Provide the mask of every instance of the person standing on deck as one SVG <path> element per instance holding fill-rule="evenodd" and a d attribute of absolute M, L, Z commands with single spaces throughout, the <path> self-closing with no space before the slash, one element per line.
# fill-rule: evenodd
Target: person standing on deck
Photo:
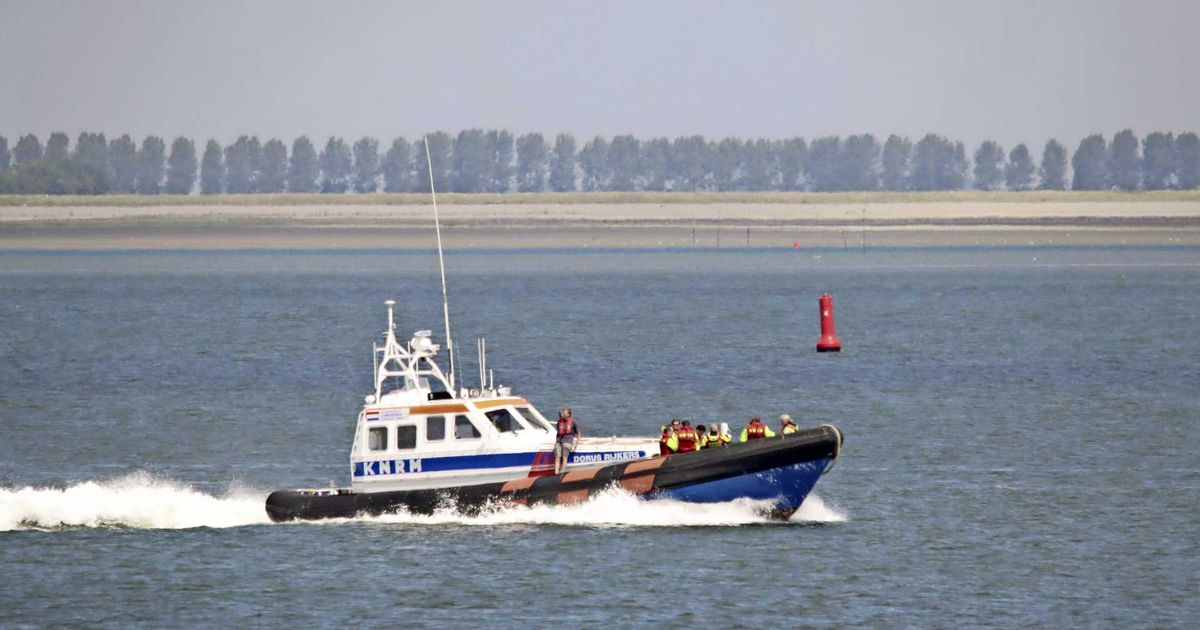
<path fill-rule="evenodd" d="M 683 420 L 682 425 L 677 433 L 678 441 L 678 452 L 689 452 L 698 450 L 698 437 L 696 432 L 691 426 L 689 420 Z"/>
<path fill-rule="evenodd" d="M 766 425 L 762 423 L 761 419 L 757 416 L 754 416 L 743 430 L 740 436 L 742 442 L 746 442 L 750 440 L 759 439 L 767 437 L 775 437 L 776 434 Z"/>
<path fill-rule="evenodd" d="M 575 449 L 576 441 L 580 436 L 578 424 L 574 418 L 572 408 L 564 407 L 560 411 L 557 423 L 557 436 L 554 450 L 555 456 L 555 474 L 561 473 L 569 461 L 570 455 Z"/>

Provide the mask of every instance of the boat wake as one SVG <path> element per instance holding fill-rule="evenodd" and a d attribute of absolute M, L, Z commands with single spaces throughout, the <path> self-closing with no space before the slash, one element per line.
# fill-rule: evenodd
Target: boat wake
<path fill-rule="evenodd" d="M 0 531 L 27 530 L 51 530 L 84 528 L 182 529 L 203 527 L 220 528 L 269 523 L 264 507 L 265 493 L 235 486 L 221 496 L 204 493 L 181 482 L 160 478 L 142 471 L 109 480 L 80 482 L 63 488 L 45 487 L 0 488 Z"/>
<path fill-rule="evenodd" d="M 180 482 L 140 472 L 108 480 L 80 482 L 63 488 L 44 487 L 0 488 L 0 532 L 23 530 L 55 530 L 89 528 L 154 529 L 223 528 L 271 523 L 264 509 L 265 492 L 237 486 L 220 495 L 206 493 Z M 666 500 L 646 501 L 616 488 L 602 493 L 581 504 L 565 506 L 507 506 L 488 509 L 474 515 L 465 515 L 449 508 L 425 516 L 406 513 L 297 523 L 379 523 L 383 524 L 488 526 L 503 525 L 547 525 L 593 527 L 719 527 L 779 523 L 762 513 L 767 504 L 744 499 L 726 503 L 702 504 Z M 847 521 L 846 514 L 826 504 L 819 496 L 810 493 L 790 523 L 833 523 Z"/>

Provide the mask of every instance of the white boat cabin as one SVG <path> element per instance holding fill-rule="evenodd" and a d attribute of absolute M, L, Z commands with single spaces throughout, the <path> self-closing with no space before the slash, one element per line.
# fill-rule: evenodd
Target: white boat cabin
<path fill-rule="evenodd" d="M 546 418 L 528 400 L 511 394 L 510 388 L 491 386 L 456 391 L 452 373 L 449 379 L 433 359 L 441 347 L 430 340 L 430 331 L 419 331 L 403 346 L 396 340 L 392 300 L 388 300 L 386 343 L 375 348 L 375 392 L 367 397 L 358 418 L 351 456 L 351 488 L 357 492 L 438 488 L 504 481 L 554 472 L 555 421 Z M 567 467 L 572 468 L 657 456 L 656 438 L 582 438 Z M 481 352 L 481 385 L 485 358 Z"/>

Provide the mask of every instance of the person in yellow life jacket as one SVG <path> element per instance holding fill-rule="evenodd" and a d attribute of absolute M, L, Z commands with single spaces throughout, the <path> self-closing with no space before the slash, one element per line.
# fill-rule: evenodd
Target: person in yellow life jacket
<path fill-rule="evenodd" d="M 709 447 L 708 434 L 703 423 L 698 423 L 695 429 L 697 436 L 697 450 L 701 450 Z"/>
<path fill-rule="evenodd" d="M 741 442 L 768 437 L 775 437 L 776 434 L 766 425 L 762 423 L 761 419 L 757 416 L 754 416 L 740 434 Z"/>
<path fill-rule="evenodd" d="M 709 426 L 709 430 L 707 436 L 707 447 L 709 448 L 727 445 L 730 441 L 729 436 L 721 432 L 719 426 L 715 423 L 711 423 Z"/>
<path fill-rule="evenodd" d="M 783 414 L 779 417 L 781 424 L 781 428 L 780 432 L 782 435 L 786 435 L 794 433 L 798 431 L 798 427 L 788 414 Z"/>
<path fill-rule="evenodd" d="M 662 427 L 662 433 L 660 437 L 660 455 L 670 455 L 678 450 L 678 440 L 671 424 L 667 424 Z"/>
<path fill-rule="evenodd" d="M 695 430 L 691 426 L 689 420 L 683 420 L 681 426 L 676 434 L 678 439 L 678 447 L 677 452 L 689 452 L 698 450 L 698 436 Z"/>

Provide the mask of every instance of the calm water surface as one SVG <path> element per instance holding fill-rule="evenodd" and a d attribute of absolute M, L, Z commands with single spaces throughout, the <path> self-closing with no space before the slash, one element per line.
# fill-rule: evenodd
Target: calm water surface
<path fill-rule="evenodd" d="M 581 507 L 506 511 L 477 518 L 396 516 L 334 523 L 268 524 L 260 506 L 271 488 L 344 483 L 356 409 L 371 386 L 370 346 L 384 326 L 383 299 L 398 299 L 400 331 L 442 328 L 436 257 L 428 252 L 219 252 L 0 253 L 0 626 L 440 626 L 550 627 L 671 625 L 885 627 L 1191 627 L 1200 612 L 1200 249 L 1034 249 L 991 250 L 591 252 L 450 253 L 447 260 L 454 331 L 461 349 L 485 335 L 497 378 L 548 411 L 569 403 L 589 434 L 651 434 L 666 417 L 743 422 L 748 415 L 790 413 L 804 425 L 834 423 L 847 434 L 843 458 L 792 523 L 763 522 L 746 505 L 692 507 L 607 496 Z M 818 356 L 816 297 L 832 292 L 844 353 Z M 460 350 L 460 374 L 475 379 L 474 355 Z"/>

